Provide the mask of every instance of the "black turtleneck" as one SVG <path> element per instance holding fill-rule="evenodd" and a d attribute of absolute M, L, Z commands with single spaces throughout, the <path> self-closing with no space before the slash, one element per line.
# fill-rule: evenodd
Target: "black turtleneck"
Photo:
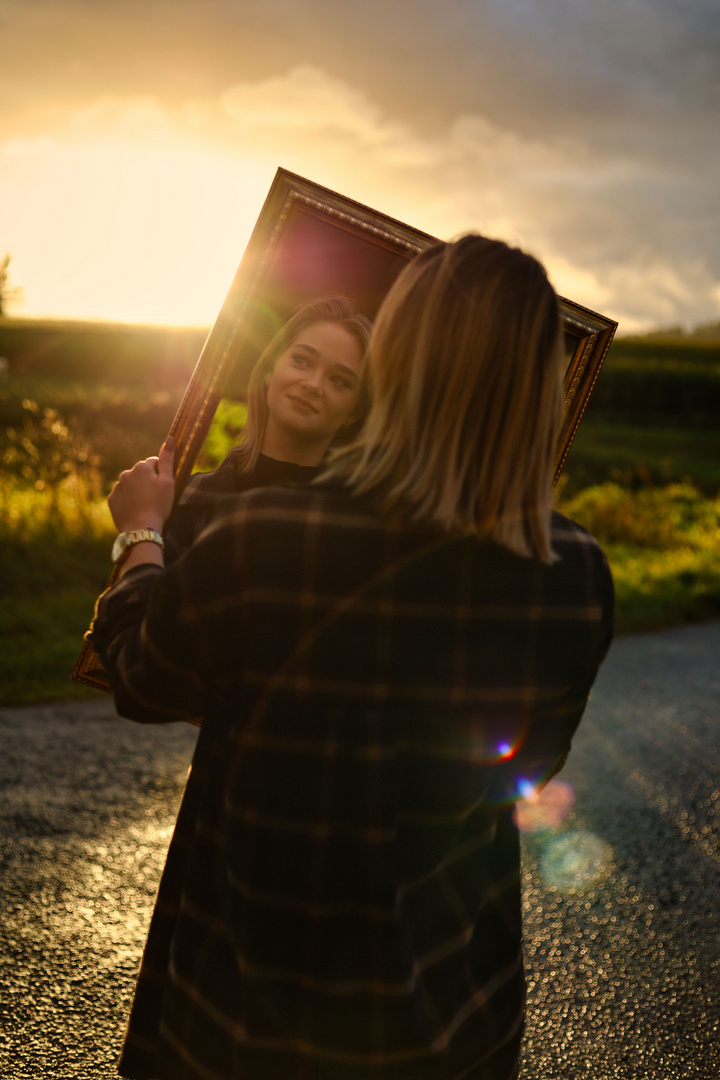
<path fill-rule="evenodd" d="M 211 472 L 193 474 L 164 529 L 166 566 L 170 564 L 184 551 L 219 512 L 227 506 L 229 497 L 257 487 L 306 485 L 320 473 L 321 466 L 307 466 L 282 461 L 260 454 L 253 469 L 248 472 L 243 471 L 243 455 L 240 448 L 234 448 L 228 454 L 220 466 Z"/>

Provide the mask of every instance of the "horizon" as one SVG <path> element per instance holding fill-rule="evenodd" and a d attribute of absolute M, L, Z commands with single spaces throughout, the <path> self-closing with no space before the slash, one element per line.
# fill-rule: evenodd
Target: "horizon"
<path fill-rule="evenodd" d="M 26 315 L 9 313 L 0 316 L 0 328 L 5 324 L 35 324 L 49 328 L 53 326 L 66 326 L 126 330 L 147 330 L 195 333 L 209 333 L 215 323 L 197 324 L 187 324 L 154 322 L 136 322 L 118 319 L 106 319 L 101 317 Z M 644 331 L 624 332 L 619 329 L 614 335 L 611 347 L 621 341 L 636 339 L 656 339 L 705 341 L 710 344 L 720 343 L 720 318 L 685 328 L 680 325 L 650 328 Z"/>
<path fill-rule="evenodd" d="M 576 0 L 547 0 L 540 11 L 523 0 L 449 0 L 438 10 L 400 0 L 391 7 L 369 0 L 362 20 L 328 0 L 310 0 L 300 8 L 286 0 L 240 12 L 223 0 L 207 0 L 200 12 L 193 0 L 110 0 L 100 7 L 92 0 L 0 0 L 6 59 L 0 71 L 0 249 L 11 256 L 9 285 L 25 293 L 8 300 L 9 313 L 18 317 L 87 319 L 146 325 L 213 325 L 278 166 L 442 239 L 472 230 L 519 245 L 540 258 L 559 294 L 617 321 L 622 335 L 714 322 L 720 315 L 720 222 L 717 118 L 720 101 L 715 0 L 609 0 L 603 7 Z"/>

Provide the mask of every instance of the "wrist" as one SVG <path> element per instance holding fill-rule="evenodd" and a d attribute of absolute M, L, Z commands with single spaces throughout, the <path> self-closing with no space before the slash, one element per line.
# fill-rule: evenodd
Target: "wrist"
<path fill-rule="evenodd" d="M 128 533 L 144 529 L 150 529 L 162 534 L 165 523 L 165 519 L 153 513 L 150 513 L 125 521 L 121 525 L 115 520 L 115 524 L 119 532 Z"/>
<path fill-rule="evenodd" d="M 113 545 L 111 556 L 113 562 L 117 565 L 122 565 L 136 546 L 151 544 L 164 551 L 164 539 L 158 530 L 145 527 L 136 530 L 124 531 L 118 534 Z"/>
<path fill-rule="evenodd" d="M 138 566 L 156 565 L 164 568 L 164 559 L 163 550 L 155 543 L 151 541 L 141 541 L 132 546 L 125 557 L 119 565 L 118 580 L 122 578 L 128 571 Z"/>

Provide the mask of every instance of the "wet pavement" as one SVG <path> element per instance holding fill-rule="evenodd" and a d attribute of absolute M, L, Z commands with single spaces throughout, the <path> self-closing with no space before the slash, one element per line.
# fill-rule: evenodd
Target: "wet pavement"
<path fill-rule="evenodd" d="M 523 1080 L 719 1080 L 720 1062 L 720 623 L 617 640 L 601 673 L 566 768 L 540 799 L 523 809 L 526 962 L 530 988 Z M 197 733 L 187 725 L 147 728 L 114 718 L 111 701 L 100 695 L 91 702 L 0 711 L 0 1077 L 4 1080 L 111 1080 L 115 1066 L 155 891 Z"/>

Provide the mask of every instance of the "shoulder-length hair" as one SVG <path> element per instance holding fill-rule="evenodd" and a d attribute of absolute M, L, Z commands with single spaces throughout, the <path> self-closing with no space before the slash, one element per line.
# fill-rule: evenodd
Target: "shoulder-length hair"
<path fill-rule="evenodd" d="M 434 523 L 446 530 L 470 531 L 492 539 L 521 555 L 551 561 L 550 524 L 553 472 L 562 406 L 562 339 L 558 298 L 538 260 L 501 242 L 469 234 L 452 243 L 436 245 L 412 261 L 399 275 L 384 301 L 375 322 L 368 354 L 374 397 L 366 423 L 356 439 L 331 457 L 328 471 L 358 493 L 375 492 L 381 512 L 396 513 L 412 521 Z"/>
<path fill-rule="evenodd" d="M 369 380 L 365 357 L 372 327 L 370 319 L 359 311 L 355 301 L 345 296 L 336 295 L 324 297 L 307 303 L 296 309 L 288 320 L 274 336 L 258 358 L 249 376 L 247 396 L 247 418 L 242 441 L 239 448 L 242 458 L 242 471 L 249 472 L 254 468 L 262 447 L 268 420 L 267 385 L 278 359 L 304 330 L 317 322 L 328 322 L 340 325 L 352 335 L 360 346 L 363 360 L 360 378 L 358 403 L 351 422 L 333 441 L 346 441 L 354 437 L 365 418 L 370 405 Z"/>

